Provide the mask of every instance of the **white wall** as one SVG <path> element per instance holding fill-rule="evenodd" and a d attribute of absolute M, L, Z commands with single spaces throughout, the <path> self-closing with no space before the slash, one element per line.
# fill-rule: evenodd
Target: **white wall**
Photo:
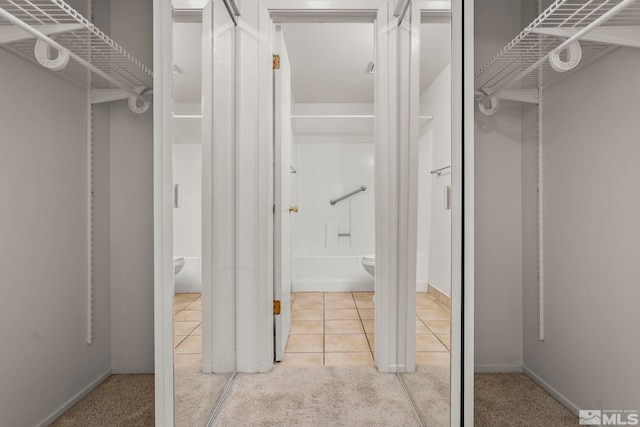
<path fill-rule="evenodd" d="M 421 115 L 433 116 L 433 120 L 428 123 L 424 129 L 425 134 L 420 141 L 420 155 L 422 160 L 424 150 L 430 161 L 421 164 L 419 174 L 419 188 L 431 187 L 428 192 L 429 197 L 426 205 L 419 202 L 418 209 L 419 214 L 418 227 L 420 237 L 418 241 L 418 260 L 421 261 L 421 254 L 427 253 L 428 273 L 427 279 L 429 283 L 447 295 L 451 295 L 451 210 L 444 207 L 444 195 L 445 187 L 451 186 L 451 176 L 450 169 L 443 171 L 441 175 L 431 175 L 429 171 L 451 165 L 451 67 L 449 63 L 421 96 Z M 422 231 L 424 227 L 429 227 L 429 234 Z"/>
<path fill-rule="evenodd" d="M 429 253 L 431 245 L 431 219 L 432 187 L 431 178 L 433 135 L 433 129 L 425 127 L 419 142 L 418 153 L 419 158 L 418 162 L 419 166 L 418 173 L 418 207 L 417 230 L 417 260 L 416 291 L 425 293 L 428 289 L 429 275 Z"/>
<path fill-rule="evenodd" d="M 202 245 L 201 207 L 202 203 L 202 164 L 201 119 L 176 119 L 175 136 L 175 141 L 173 149 L 173 182 L 180 185 L 180 208 L 174 208 L 173 228 L 174 248 L 174 255 L 182 257 L 201 257 Z M 175 104 L 175 114 L 186 115 L 197 115 L 201 114 L 200 104 Z M 183 141 L 190 141 L 188 144 Z"/>
<path fill-rule="evenodd" d="M 291 191 L 292 200 L 300 207 L 299 213 L 293 216 L 292 228 L 293 256 L 293 291 L 354 291 L 373 290 L 373 277 L 361 266 L 361 256 L 375 252 L 374 199 L 374 170 L 373 119 L 369 118 L 341 118 L 325 119 L 293 118 L 294 143 L 292 149 L 292 161 L 298 173 L 292 174 Z M 343 115 L 372 115 L 373 105 L 364 103 L 298 103 L 293 106 L 293 116 L 306 115 L 338 116 Z M 363 186 L 367 189 L 333 205 L 328 202 Z"/>
<path fill-rule="evenodd" d="M 173 159 L 173 168 L 174 184 L 179 185 L 180 208 L 174 208 L 173 234 L 174 238 L 174 256 L 184 257 L 185 263 L 184 268 L 175 276 L 175 292 L 201 292 L 202 286 L 201 260 L 202 244 L 202 228 L 201 223 L 202 213 L 202 144 L 174 144 Z"/>
<path fill-rule="evenodd" d="M 520 370 L 523 358 L 522 341 L 522 260 L 521 217 L 521 125 L 521 104 L 503 102 L 498 112 L 491 117 L 484 116 L 476 110 L 475 153 L 475 362 L 477 370 L 501 371 Z M 508 0 L 478 0 L 475 5 L 475 53 L 476 69 L 488 61 L 521 31 L 520 18 L 520 3 Z"/>
<path fill-rule="evenodd" d="M 152 110 L 140 115 L 132 113 L 125 102 L 113 102 L 111 106 L 111 152 L 110 156 L 111 172 L 111 256 L 111 317 L 113 370 L 117 373 L 153 373 L 153 193 Z M 122 0 L 111 0 L 111 36 L 145 64 L 152 64 L 152 0 L 144 0 L 133 2 Z"/>
<path fill-rule="evenodd" d="M 297 144 L 296 188 L 298 193 L 294 196 L 300 209 L 293 233 L 293 291 L 328 291 L 373 290 L 373 278 L 361 265 L 360 256 L 375 253 L 374 200 L 374 143 L 337 143 L 322 142 Z M 333 205 L 328 202 L 356 189 L 363 185 L 367 186 L 366 190 Z M 339 234 L 348 234 L 351 236 L 339 236 Z"/>
<path fill-rule="evenodd" d="M 0 351 L 0 426 L 29 426 L 39 424 L 85 387 L 110 370 L 109 304 L 108 279 L 103 263 L 105 254 L 105 227 L 104 204 L 96 204 L 96 235 L 95 342 L 91 345 L 86 344 L 86 166 L 86 91 L 55 76 L 50 72 L 0 49 L 0 127 L 2 134 L 0 140 L 0 219 L 0 267 L 3 295 L 1 306 L 0 336 L 4 337 Z M 104 175 L 106 156 L 96 155 L 96 176 Z M 104 194 L 104 187 L 98 185 L 96 197 Z M 102 153 L 105 147 L 99 146 L 96 150 Z"/>
<path fill-rule="evenodd" d="M 640 311 L 636 308 L 640 297 L 640 228 L 638 224 L 640 174 L 639 113 L 638 97 L 640 57 L 639 51 L 623 48 L 544 91 L 544 189 L 545 341 L 537 340 L 537 301 L 533 234 L 529 232 L 525 244 L 530 255 L 525 259 L 526 285 L 524 296 L 524 363 L 527 368 L 568 400 L 574 409 L 637 409 L 640 401 L 640 367 L 636 360 L 640 350 L 637 326 L 640 322 Z M 527 200 L 534 200 L 533 174 L 528 174 L 525 184 Z M 530 171 L 535 162 L 535 150 L 530 148 L 523 159 Z M 525 146 L 538 143 L 533 139 L 528 139 Z"/>
<path fill-rule="evenodd" d="M 319 254 L 345 254 L 360 255 L 374 252 L 373 200 L 374 186 L 374 156 L 372 143 L 343 143 L 339 144 L 325 143 L 313 144 L 298 144 L 298 201 L 300 209 L 298 216 L 299 225 L 298 236 L 294 244 L 295 249 L 323 249 Z M 366 191 L 358 193 L 332 206 L 329 202 L 363 185 L 367 187 Z M 337 233 L 352 233 L 351 237 L 340 237 L 327 231 L 333 226 Z M 339 248 L 344 250 L 334 251 Z"/>

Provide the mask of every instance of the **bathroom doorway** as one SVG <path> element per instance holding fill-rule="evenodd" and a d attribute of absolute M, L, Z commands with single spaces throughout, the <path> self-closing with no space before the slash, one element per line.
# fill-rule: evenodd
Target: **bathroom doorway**
<path fill-rule="evenodd" d="M 275 49 L 274 74 L 274 297 L 280 304 L 280 314 L 276 316 L 275 360 L 285 365 L 304 366 L 341 365 L 374 365 L 374 303 L 375 217 L 374 74 L 375 70 L 374 23 L 286 23 L 275 26 L 273 42 Z M 368 260 L 367 269 L 363 263 L 363 257 Z"/>
<path fill-rule="evenodd" d="M 410 352 L 403 353 L 404 346 L 411 350 L 411 338 L 402 335 L 404 328 L 400 314 L 408 310 L 403 301 L 406 281 L 399 274 L 399 246 L 398 242 L 407 236 L 399 228 L 407 223 L 397 215 L 406 204 L 406 200 L 398 200 L 398 190 L 406 184 L 406 178 L 397 175 L 394 166 L 406 167 L 408 160 L 400 155 L 398 145 L 388 142 L 398 130 L 398 89 L 392 72 L 398 58 L 394 50 L 397 43 L 396 19 L 391 14 L 390 3 L 379 1 L 343 0 L 339 2 L 315 2 L 307 0 L 266 0 L 246 4 L 242 27 L 238 26 L 237 63 L 244 66 L 236 81 L 238 107 L 224 110 L 238 112 L 236 128 L 244 130 L 230 140 L 237 149 L 231 161 L 217 166 L 235 165 L 237 169 L 223 174 L 234 182 L 232 194 L 241 209 L 234 211 L 236 222 L 211 234 L 217 240 L 229 238 L 233 245 L 228 250 L 240 264 L 230 266 L 232 277 L 227 282 L 242 285 L 228 306 L 237 307 L 240 314 L 224 324 L 234 330 L 241 348 L 231 346 L 239 371 L 269 370 L 273 363 L 273 261 L 272 254 L 273 194 L 270 119 L 272 67 L 271 24 L 276 21 L 343 14 L 363 21 L 380 23 L 376 36 L 377 59 L 375 76 L 376 96 L 375 102 L 376 190 L 376 278 L 378 282 L 375 330 L 375 363 L 380 371 L 397 372 L 406 360 L 411 366 Z M 452 340 L 452 425 L 460 421 L 462 394 L 461 384 L 464 377 L 465 414 L 472 391 L 472 340 L 473 326 L 471 316 L 465 316 L 465 334 L 464 372 L 462 366 L 461 299 L 455 299 L 461 293 L 461 253 L 464 248 L 464 262 L 472 273 L 473 249 L 471 232 L 464 236 L 471 244 L 461 249 L 462 141 L 465 148 L 465 171 L 472 170 L 472 126 L 466 113 L 462 121 L 461 110 L 472 111 L 472 102 L 462 102 L 462 77 L 472 80 L 473 73 L 460 62 L 464 35 L 466 59 L 473 52 L 471 39 L 463 31 L 471 9 L 465 7 L 463 20 L 461 1 L 452 0 L 455 21 L 453 81 L 455 124 L 452 162 L 459 168 L 452 174 L 457 191 L 453 191 L 454 211 L 454 263 L 452 321 L 454 336 Z M 160 196 L 155 210 L 160 226 L 156 227 L 156 262 L 161 268 L 156 269 L 156 379 L 158 421 L 166 420 L 171 406 L 167 397 L 172 385 L 167 379 L 167 333 L 171 330 L 166 287 L 168 265 L 171 260 L 166 248 L 172 246 L 165 223 L 171 219 L 166 210 L 172 191 L 164 175 L 157 173 L 154 181 Z M 156 91 L 163 96 L 155 105 L 158 116 L 164 119 L 155 122 L 158 169 L 170 166 L 170 150 L 166 148 L 172 130 L 165 124 L 171 118 L 167 100 L 171 98 L 170 88 L 164 83 L 170 58 L 162 55 L 162 44 L 157 42 L 154 57 L 163 68 L 157 67 Z M 165 7 L 154 8 L 154 21 L 161 25 L 161 35 L 166 33 L 170 16 Z M 473 185 L 465 193 L 465 231 L 473 211 Z M 463 275 L 466 284 L 464 298 L 473 301 L 472 275 Z M 473 99 L 472 84 L 464 84 L 465 99 Z M 472 183 L 471 174 L 465 174 L 465 185 Z M 232 320 L 241 316 L 241 323 Z"/>
<path fill-rule="evenodd" d="M 173 124 L 174 129 L 173 152 L 173 184 L 174 188 L 173 231 L 174 266 L 174 345 L 175 349 L 174 360 L 177 375 L 181 369 L 198 368 L 202 365 L 202 262 L 202 146 L 201 133 L 202 111 L 201 102 L 202 94 L 202 22 L 175 22 L 173 34 L 174 49 L 173 98 L 174 105 Z"/>

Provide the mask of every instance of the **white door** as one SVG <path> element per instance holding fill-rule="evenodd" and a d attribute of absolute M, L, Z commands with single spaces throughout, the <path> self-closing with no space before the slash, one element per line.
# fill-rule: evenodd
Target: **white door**
<path fill-rule="evenodd" d="M 290 66 L 280 26 L 276 26 L 274 40 L 275 54 L 280 56 L 280 68 L 274 70 L 274 155 L 275 159 L 274 200 L 275 205 L 274 214 L 274 299 L 280 302 L 280 314 L 275 316 L 275 360 L 280 362 L 283 358 L 291 323 L 291 292 L 292 260 L 290 218 L 296 212 L 290 212 L 291 148 L 292 140 L 291 117 L 291 87 Z"/>

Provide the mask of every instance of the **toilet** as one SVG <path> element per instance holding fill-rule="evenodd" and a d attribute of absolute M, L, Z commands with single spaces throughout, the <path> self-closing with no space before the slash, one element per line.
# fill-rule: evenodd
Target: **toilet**
<path fill-rule="evenodd" d="M 174 260 L 174 275 L 176 275 L 181 271 L 185 264 L 185 261 L 183 257 L 175 257 Z"/>
<path fill-rule="evenodd" d="M 370 254 L 368 255 L 364 255 L 361 262 L 365 270 L 370 274 L 375 277 L 375 254 Z"/>

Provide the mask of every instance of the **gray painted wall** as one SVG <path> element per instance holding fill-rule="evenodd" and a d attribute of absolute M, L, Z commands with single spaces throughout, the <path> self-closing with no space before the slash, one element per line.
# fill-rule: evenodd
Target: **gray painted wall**
<path fill-rule="evenodd" d="M 124 101 L 111 103 L 110 197 L 111 241 L 111 297 L 112 365 L 115 373 L 136 373 L 153 372 L 154 349 L 153 342 L 153 153 L 153 124 L 151 107 L 146 113 L 138 115 L 131 112 Z M 148 66 L 152 64 L 152 0 L 111 0 L 111 37 Z"/>
<path fill-rule="evenodd" d="M 630 49 L 621 49 L 543 91 L 544 189 L 545 341 L 538 341 L 537 218 L 537 164 L 538 108 L 504 103 L 494 117 L 476 116 L 476 366 L 482 370 L 505 370 L 521 361 L 526 371 L 550 389 L 571 409 L 636 409 L 640 398 L 640 369 L 635 361 L 640 350 L 637 332 L 640 316 L 634 302 L 640 300 L 640 227 L 638 223 L 640 172 L 636 162 L 640 157 L 640 131 L 638 98 L 640 53 Z M 495 0 L 476 2 L 477 65 L 482 64 L 519 30 L 516 4 Z M 521 233 L 516 229 L 518 222 L 516 202 L 521 203 Z M 532 15 L 531 2 L 524 1 L 522 15 Z M 515 245 L 522 238 L 522 263 L 515 258 L 519 255 Z M 518 330 L 521 326 L 522 351 L 518 347 Z M 499 19 L 490 13 L 499 6 L 501 13 Z M 522 267 L 520 286 L 516 267 Z"/>
<path fill-rule="evenodd" d="M 638 338 L 640 287 L 640 227 L 638 221 L 640 206 L 640 128 L 638 99 L 640 95 L 640 51 L 621 49 L 544 91 L 544 184 L 545 341 L 537 341 L 537 294 L 534 285 L 535 259 L 531 252 L 535 242 L 530 225 L 532 218 L 529 206 L 525 233 L 524 362 L 526 367 L 565 397 L 572 406 L 582 409 L 637 409 L 640 401 L 640 366 L 637 362 L 640 346 Z M 523 163 L 530 170 L 535 161 L 534 140 L 524 140 Z M 523 183 L 523 198 L 531 205 L 534 175 L 526 173 Z"/>
<path fill-rule="evenodd" d="M 110 370 L 110 339 L 108 279 L 103 259 L 107 250 L 105 209 L 102 201 L 96 205 L 96 250 L 95 341 L 90 346 L 86 344 L 86 107 L 86 91 L 55 76 L 51 72 L 4 51 L 0 50 L 0 186 L 0 269 L 3 296 L 0 303 L 0 335 L 3 339 L 0 354 L 0 426 L 26 426 L 38 424 L 98 377 Z M 96 174 L 102 176 L 106 167 L 104 156 L 96 156 Z M 104 195 L 104 187 L 99 187 L 97 197 Z"/>
<path fill-rule="evenodd" d="M 519 370 L 522 364 L 522 264 L 521 215 L 521 134 L 520 124 L 521 104 L 504 102 L 495 115 L 487 117 L 476 111 L 475 154 L 475 363 L 477 370 L 492 371 Z M 509 0 L 477 0 L 475 4 L 475 45 L 476 69 L 488 61 L 521 30 L 520 21 L 520 3 Z"/>

